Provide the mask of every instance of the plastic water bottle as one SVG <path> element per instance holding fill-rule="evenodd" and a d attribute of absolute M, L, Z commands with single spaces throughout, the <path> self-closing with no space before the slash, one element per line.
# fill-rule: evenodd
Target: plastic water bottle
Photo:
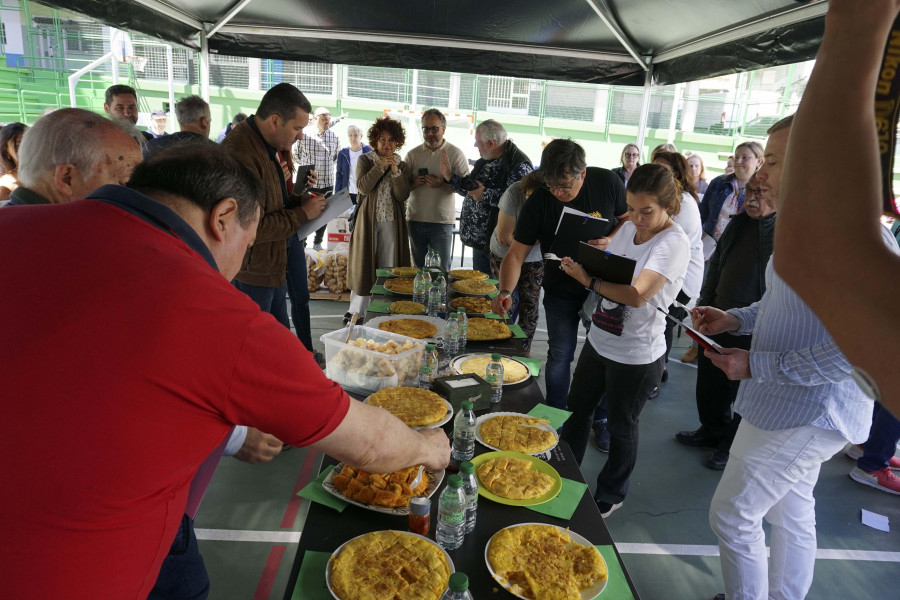
<path fill-rule="evenodd" d="M 437 249 L 433 249 L 433 267 L 437 269 L 441 269 L 441 258 L 439 253 Z"/>
<path fill-rule="evenodd" d="M 464 492 L 462 478 L 457 474 L 449 475 L 447 485 L 439 498 L 437 527 L 435 538 L 437 543 L 446 550 L 452 550 L 458 548 L 462 545 L 465 534 L 465 527 L 467 500 Z"/>
<path fill-rule="evenodd" d="M 469 583 L 467 575 L 461 572 L 455 572 L 449 576 L 448 588 L 441 597 L 441 600 L 473 600 L 472 594 L 468 591 Z"/>
<path fill-rule="evenodd" d="M 441 302 L 445 307 L 447 303 L 447 284 L 446 280 L 442 274 L 439 274 L 435 279 L 434 285 L 438 287 L 440 291 L 441 295 Z"/>
<path fill-rule="evenodd" d="M 436 284 L 431 283 L 431 287 L 428 291 L 428 305 L 426 309 L 429 317 L 440 317 L 441 309 L 441 291 Z"/>
<path fill-rule="evenodd" d="M 412 301 L 424 304 L 426 301 L 426 295 L 427 289 L 425 283 L 425 278 L 422 270 L 420 270 L 414 278 L 413 287 L 413 296 Z"/>
<path fill-rule="evenodd" d="M 446 350 L 449 356 L 452 357 L 457 355 L 459 351 L 459 334 L 458 313 L 454 312 L 450 312 L 447 319 L 445 330 Z"/>
<path fill-rule="evenodd" d="M 427 344 L 421 360 L 419 371 L 419 387 L 425 389 L 430 389 L 437 370 L 438 359 L 434 344 Z"/>
<path fill-rule="evenodd" d="M 466 525 L 465 529 L 467 533 L 471 532 L 475 529 L 478 499 L 478 484 L 474 469 L 473 463 L 468 461 L 460 463 L 459 472 L 463 482 L 463 488 L 467 499 L 466 516 Z"/>
<path fill-rule="evenodd" d="M 458 328 L 459 332 L 458 351 L 459 355 L 465 353 L 467 340 L 467 335 L 468 321 L 465 309 L 466 308 L 460 307 L 457 313 Z"/>
<path fill-rule="evenodd" d="M 475 427 L 476 419 L 473 410 L 474 404 L 470 401 L 463 401 L 454 421 L 452 448 L 452 457 L 459 462 L 469 461 L 473 458 L 475 445 Z"/>
<path fill-rule="evenodd" d="M 426 291 L 431 288 L 432 282 L 432 278 L 430 273 L 427 269 L 422 271 L 424 279 L 426 283 Z"/>
<path fill-rule="evenodd" d="M 500 402 L 502 398 L 504 374 L 504 370 L 500 353 L 492 353 L 491 361 L 486 368 L 486 381 L 491 384 L 491 404 Z"/>

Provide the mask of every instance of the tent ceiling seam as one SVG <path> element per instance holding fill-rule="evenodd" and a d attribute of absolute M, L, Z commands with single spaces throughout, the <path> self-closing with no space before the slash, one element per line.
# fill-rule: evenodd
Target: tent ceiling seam
<path fill-rule="evenodd" d="M 152 10 L 157 13 L 171 18 L 196 29 L 199 31 L 204 29 L 204 25 L 197 15 L 190 14 L 159 0 L 133 0 L 134 2 Z"/>
<path fill-rule="evenodd" d="M 638 53 L 633 43 L 626 35 L 617 22 L 613 17 L 605 4 L 601 6 L 599 4 L 601 0 L 585 0 L 587 4 L 597 15 L 602 20 L 604 24 L 613 34 L 622 46 L 646 72 L 649 68 L 649 62 Z"/>
<path fill-rule="evenodd" d="M 207 39 L 208 39 L 215 35 L 220 29 L 226 25 L 246 7 L 252 0 L 239 0 L 207 33 Z"/>

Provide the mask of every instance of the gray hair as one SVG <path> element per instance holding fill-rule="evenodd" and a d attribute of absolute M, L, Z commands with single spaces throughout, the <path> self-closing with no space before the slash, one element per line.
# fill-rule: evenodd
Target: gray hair
<path fill-rule="evenodd" d="M 193 95 L 182 98 L 175 105 L 175 114 L 179 125 L 184 125 L 198 122 L 201 118 L 205 117 L 209 118 L 210 114 L 209 104 L 199 96 Z"/>
<path fill-rule="evenodd" d="M 122 130 L 137 143 L 142 152 L 143 152 L 147 145 L 147 139 L 144 135 L 130 120 L 125 117 L 116 117 L 110 118 L 110 122 Z"/>
<path fill-rule="evenodd" d="M 363 135 L 363 131 L 362 128 L 354 124 L 352 124 L 347 126 L 347 130 L 348 134 L 351 131 L 356 131 L 359 135 Z"/>
<path fill-rule="evenodd" d="M 424 123 L 425 118 L 429 116 L 435 116 L 439 118 L 441 122 L 442 127 L 446 128 L 447 124 L 446 118 L 444 114 L 440 110 L 436 108 L 431 108 L 423 112 L 422 119 Z"/>
<path fill-rule="evenodd" d="M 59 165 L 72 164 L 84 175 L 94 172 L 105 155 L 103 147 L 103 132 L 116 126 L 113 121 L 89 111 L 73 108 L 67 108 L 55 111 L 37 120 L 24 136 L 19 151 L 19 167 L 18 178 L 25 187 L 34 187 L 49 173 L 53 172 Z M 144 137 L 128 122 L 140 138 Z"/>
<path fill-rule="evenodd" d="M 476 127 L 476 131 L 481 133 L 482 141 L 494 141 L 497 145 L 501 145 L 507 141 L 507 133 L 502 124 L 497 121 L 492 119 L 489 119 L 482 122 Z"/>

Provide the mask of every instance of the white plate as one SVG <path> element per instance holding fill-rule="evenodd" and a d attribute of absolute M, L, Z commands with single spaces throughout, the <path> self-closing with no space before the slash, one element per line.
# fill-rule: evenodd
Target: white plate
<path fill-rule="evenodd" d="M 447 410 L 445 416 L 439 421 L 435 423 L 423 426 L 411 426 L 410 428 L 414 430 L 418 430 L 441 427 L 453 418 L 454 414 L 452 405 L 445 399 L 443 399 Z M 366 398 L 364 402 L 368 404 L 368 401 L 372 394 Z"/>
<path fill-rule="evenodd" d="M 489 444 L 484 441 L 480 434 L 481 425 L 488 419 L 499 416 L 510 416 L 531 417 L 531 415 L 527 415 L 523 413 L 511 412 L 492 412 L 482 415 L 476 419 L 475 437 L 477 441 L 486 447 L 499 451 L 504 451 L 510 449 L 503 449 Z M 533 456 L 541 456 L 547 453 L 557 446 L 559 441 L 559 435 L 551 424 L 539 425 L 532 426 L 552 432 L 556 438 L 556 442 L 541 452 L 530 454 Z"/>
<path fill-rule="evenodd" d="M 425 321 L 435 325 L 437 330 L 433 337 L 425 338 L 409 338 L 415 340 L 433 342 L 435 337 L 443 337 L 446 325 L 446 320 L 426 315 L 398 315 L 392 314 L 390 315 L 382 316 L 366 321 L 364 325 L 378 329 L 379 324 L 386 321 L 399 319 L 401 318 L 416 319 Z"/>
<path fill-rule="evenodd" d="M 343 544 L 336 550 L 332 554 L 328 564 L 325 575 L 327 588 L 335 600 L 343 600 L 332 590 L 331 579 L 331 566 L 336 558 L 342 550 L 346 544 L 358 538 L 369 534 L 364 534 L 349 540 Z M 450 575 L 456 571 L 452 560 L 449 554 L 434 541 L 420 535 L 409 532 L 399 531 L 394 530 L 398 533 L 418 537 L 423 539 L 441 550 L 448 564 Z"/>
<path fill-rule="evenodd" d="M 409 515 L 409 507 L 389 507 L 370 505 L 353 499 L 346 496 L 334 486 L 332 481 L 335 474 L 339 474 L 345 465 L 339 462 L 332 470 L 322 483 L 323 488 L 333 495 L 349 503 L 372 511 L 395 515 Z M 429 477 L 429 483 L 423 495 L 430 498 L 436 492 L 444 478 L 445 470 L 441 470 L 436 472 L 432 472 L 425 469 L 423 476 Z"/>
<path fill-rule="evenodd" d="M 484 356 L 491 357 L 491 353 L 472 353 L 458 356 L 451 362 L 451 367 L 457 374 L 462 374 L 461 367 L 462 363 L 471 358 Z M 504 383 L 504 386 L 516 385 L 529 380 L 531 376 L 530 368 L 524 363 L 511 356 L 501 355 L 504 358 L 518 363 L 526 369 L 526 376 L 517 381 L 506 383 Z"/>
<path fill-rule="evenodd" d="M 572 542 L 585 546 L 591 547 L 595 545 L 582 536 L 575 532 L 561 527 L 544 523 L 523 523 L 503 528 L 506 529 L 512 529 L 527 525 L 537 525 L 555 527 L 557 530 L 568 534 Z M 488 558 L 488 550 L 496 533 L 491 538 L 485 548 L 484 556 L 487 567 L 491 575 L 498 583 L 515 596 L 524 600 L 529 600 L 527 597 L 517 594 L 510 589 L 507 580 L 495 572 Z M 592 600 L 598 596 L 607 585 L 609 568 L 601 554 L 601 559 L 607 567 L 607 578 L 596 584 L 593 587 L 579 591 L 582 600 Z"/>

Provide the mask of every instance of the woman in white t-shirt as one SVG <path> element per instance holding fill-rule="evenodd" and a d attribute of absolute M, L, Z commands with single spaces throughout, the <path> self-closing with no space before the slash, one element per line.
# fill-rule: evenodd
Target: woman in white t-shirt
<path fill-rule="evenodd" d="M 608 406 L 608 427 L 611 439 L 609 458 L 599 475 L 594 499 L 604 518 L 620 506 L 627 494 L 629 477 L 636 463 L 639 415 L 653 388 L 658 384 L 663 369 L 665 349 L 665 316 L 654 307 L 668 307 L 681 289 L 690 258 L 690 243 L 684 232 L 671 218 L 680 211 L 681 191 L 670 169 L 660 164 L 648 164 L 635 168 L 626 191 L 630 220 L 625 222 L 612 239 L 604 238 L 598 245 L 601 249 L 636 260 L 635 272 L 631 284 L 615 284 L 590 277 L 579 264 L 567 257 L 562 260 L 561 269 L 601 296 L 592 318 L 587 341 L 579 357 L 567 400 L 568 409 L 573 412 L 563 428 L 561 437 L 569 444 L 579 464 L 583 458 L 590 432 L 594 410 L 605 392 Z"/>

